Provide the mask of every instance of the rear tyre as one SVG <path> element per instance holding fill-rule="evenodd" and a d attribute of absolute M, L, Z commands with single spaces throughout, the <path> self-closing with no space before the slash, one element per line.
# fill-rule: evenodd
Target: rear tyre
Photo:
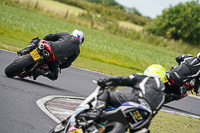
<path fill-rule="evenodd" d="M 102 132 L 104 133 L 125 133 L 125 128 L 123 124 L 119 122 L 113 122 L 111 123 L 110 123 L 106 125 L 105 126 L 105 131 Z"/>
<path fill-rule="evenodd" d="M 10 64 L 5 68 L 5 73 L 7 77 L 11 77 L 11 78 L 16 76 L 20 74 L 22 72 L 23 68 L 25 68 L 34 63 L 34 61 L 31 56 L 32 55 L 29 54 L 22 56 L 16 59 Z"/>

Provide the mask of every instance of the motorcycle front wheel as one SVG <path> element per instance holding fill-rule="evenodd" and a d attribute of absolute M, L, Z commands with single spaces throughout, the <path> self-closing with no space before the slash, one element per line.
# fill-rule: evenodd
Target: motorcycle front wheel
<path fill-rule="evenodd" d="M 125 128 L 123 124 L 119 122 L 113 122 L 111 123 L 110 123 L 106 125 L 105 126 L 105 131 L 104 129 L 103 133 L 125 133 Z"/>
<path fill-rule="evenodd" d="M 25 55 L 15 59 L 14 61 L 5 68 L 5 73 L 7 77 L 11 77 L 11 78 L 16 76 L 20 74 L 24 68 L 28 67 L 29 66 L 34 63 L 34 61 L 31 56 L 32 55 L 29 54 Z"/>

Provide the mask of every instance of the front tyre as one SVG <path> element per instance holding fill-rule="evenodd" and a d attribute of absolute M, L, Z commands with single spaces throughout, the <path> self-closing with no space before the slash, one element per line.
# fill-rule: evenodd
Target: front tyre
<path fill-rule="evenodd" d="M 106 125 L 105 126 L 105 131 L 102 132 L 104 133 L 125 133 L 125 128 L 123 124 L 119 122 L 113 122 L 111 123 L 110 123 Z"/>
<path fill-rule="evenodd" d="M 5 68 L 5 73 L 7 77 L 11 77 L 11 78 L 16 76 L 20 74 L 21 73 L 23 68 L 25 68 L 34 63 L 34 61 L 31 56 L 32 55 L 29 54 L 22 56 L 16 59 L 10 64 Z"/>

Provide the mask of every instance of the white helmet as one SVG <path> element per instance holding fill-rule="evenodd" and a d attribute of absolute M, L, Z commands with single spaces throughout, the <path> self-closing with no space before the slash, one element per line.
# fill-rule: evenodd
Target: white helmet
<path fill-rule="evenodd" d="M 76 29 L 70 34 L 72 35 L 76 37 L 77 37 L 80 42 L 80 46 L 84 41 L 84 33 L 81 31 L 77 29 Z"/>

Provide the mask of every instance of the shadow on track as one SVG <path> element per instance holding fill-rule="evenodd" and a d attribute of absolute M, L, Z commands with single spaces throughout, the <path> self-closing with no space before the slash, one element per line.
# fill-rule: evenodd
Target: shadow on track
<path fill-rule="evenodd" d="M 47 88 L 56 90 L 70 92 L 74 93 L 74 92 L 69 90 L 57 87 L 46 84 L 31 80 L 27 79 L 19 78 L 15 77 L 17 78 L 10 78 L 6 76 L 3 76 L 3 77 L 11 79 L 25 82 L 37 85 L 41 87 L 47 87 Z"/>

